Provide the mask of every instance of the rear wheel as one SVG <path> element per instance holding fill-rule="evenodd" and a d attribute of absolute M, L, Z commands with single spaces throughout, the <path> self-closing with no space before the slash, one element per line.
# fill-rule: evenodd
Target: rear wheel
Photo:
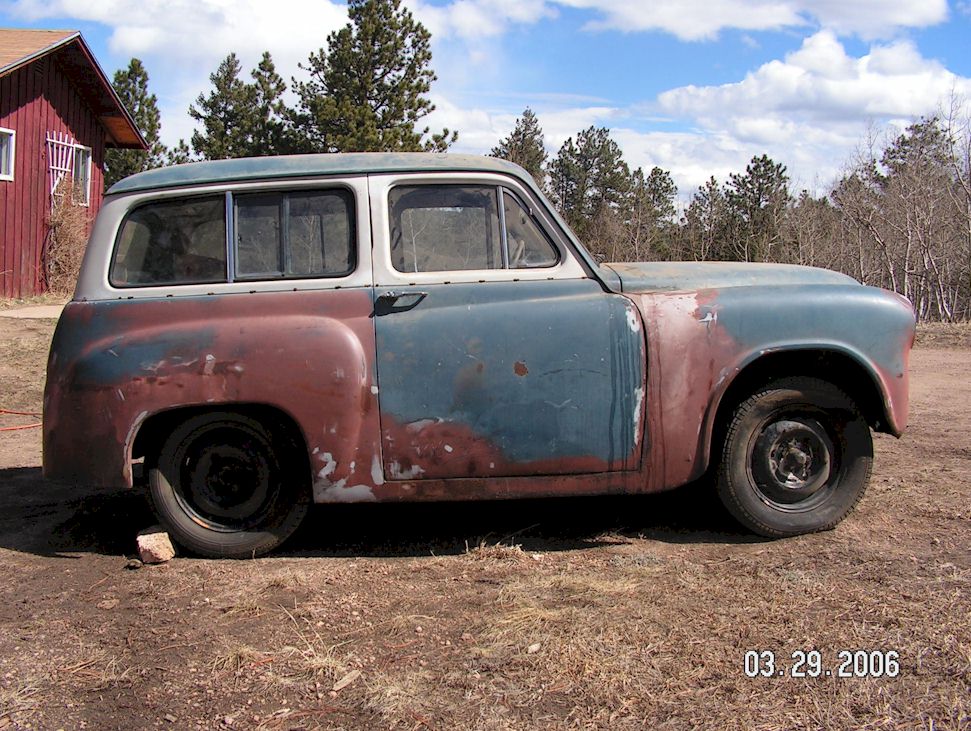
<path fill-rule="evenodd" d="M 166 440 L 149 475 L 150 494 L 158 517 L 176 542 L 196 554 L 222 558 L 245 558 L 263 554 L 275 548 L 294 532 L 307 512 L 309 496 L 299 451 L 284 429 L 269 427 L 262 422 L 241 414 L 220 412 L 194 416 L 179 425 Z"/>
<path fill-rule="evenodd" d="M 726 435 L 719 464 L 717 487 L 722 502 L 738 521 L 758 534 L 771 537 L 787 536 L 830 529 L 840 522 L 855 506 L 865 492 L 872 466 L 872 440 L 869 428 L 850 398 L 832 384 L 813 378 L 790 378 L 774 382 L 736 407 Z"/>

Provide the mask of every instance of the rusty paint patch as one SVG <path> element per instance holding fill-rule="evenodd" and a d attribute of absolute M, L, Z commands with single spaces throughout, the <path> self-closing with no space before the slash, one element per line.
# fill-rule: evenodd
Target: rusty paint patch
<path fill-rule="evenodd" d="M 521 361 L 517 361 L 514 365 L 514 372 L 517 376 L 524 377 L 529 373 L 528 368 L 525 363 Z"/>

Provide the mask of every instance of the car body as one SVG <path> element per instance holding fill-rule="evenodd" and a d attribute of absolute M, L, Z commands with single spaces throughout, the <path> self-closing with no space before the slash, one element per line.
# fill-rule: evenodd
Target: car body
<path fill-rule="evenodd" d="M 292 532 L 309 503 L 449 500 L 653 492 L 714 474 L 726 505 L 744 524 L 769 536 L 832 528 L 861 496 L 870 470 L 870 428 L 900 436 L 907 423 L 909 353 L 914 337 L 914 313 L 906 299 L 825 269 L 767 264 L 701 263 L 598 264 L 579 243 L 528 174 L 510 162 L 473 156 L 422 154 L 343 154 L 214 161 L 154 170 L 127 178 L 110 189 L 93 230 L 74 298 L 59 320 L 49 359 L 44 421 L 44 467 L 47 477 L 105 486 L 133 486 L 135 462 L 143 461 L 158 515 L 180 544 L 206 555 L 239 556 L 266 552 Z"/>

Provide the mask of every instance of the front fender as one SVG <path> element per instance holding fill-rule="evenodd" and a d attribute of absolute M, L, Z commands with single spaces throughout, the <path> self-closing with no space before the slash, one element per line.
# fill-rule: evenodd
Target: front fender
<path fill-rule="evenodd" d="M 738 377 L 761 358 L 778 352 L 821 351 L 843 354 L 860 365 L 871 378 L 882 399 L 888 430 L 898 435 L 905 429 L 908 415 L 908 363 L 915 327 L 914 312 L 906 300 L 886 291 L 856 285 L 816 284 L 727 288 L 683 293 L 658 293 L 633 296 L 642 310 L 649 333 L 649 437 L 651 445 L 650 481 L 653 488 L 670 487 L 698 478 L 707 468 L 711 437 L 721 399 Z"/>

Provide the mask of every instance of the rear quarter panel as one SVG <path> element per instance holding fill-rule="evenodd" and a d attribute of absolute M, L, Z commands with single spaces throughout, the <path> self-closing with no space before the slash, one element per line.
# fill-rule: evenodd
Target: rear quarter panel
<path fill-rule="evenodd" d="M 378 406 L 376 399 L 371 293 L 369 289 L 269 292 L 68 304 L 59 322 L 49 357 L 44 426 L 44 473 L 51 478 L 79 480 L 101 486 L 133 484 L 129 461 L 136 431 L 150 416 L 173 408 L 245 404 L 271 406 L 292 417 L 304 433 L 318 489 L 358 481 L 372 483 L 372 473 L 380 478 Z"/>

